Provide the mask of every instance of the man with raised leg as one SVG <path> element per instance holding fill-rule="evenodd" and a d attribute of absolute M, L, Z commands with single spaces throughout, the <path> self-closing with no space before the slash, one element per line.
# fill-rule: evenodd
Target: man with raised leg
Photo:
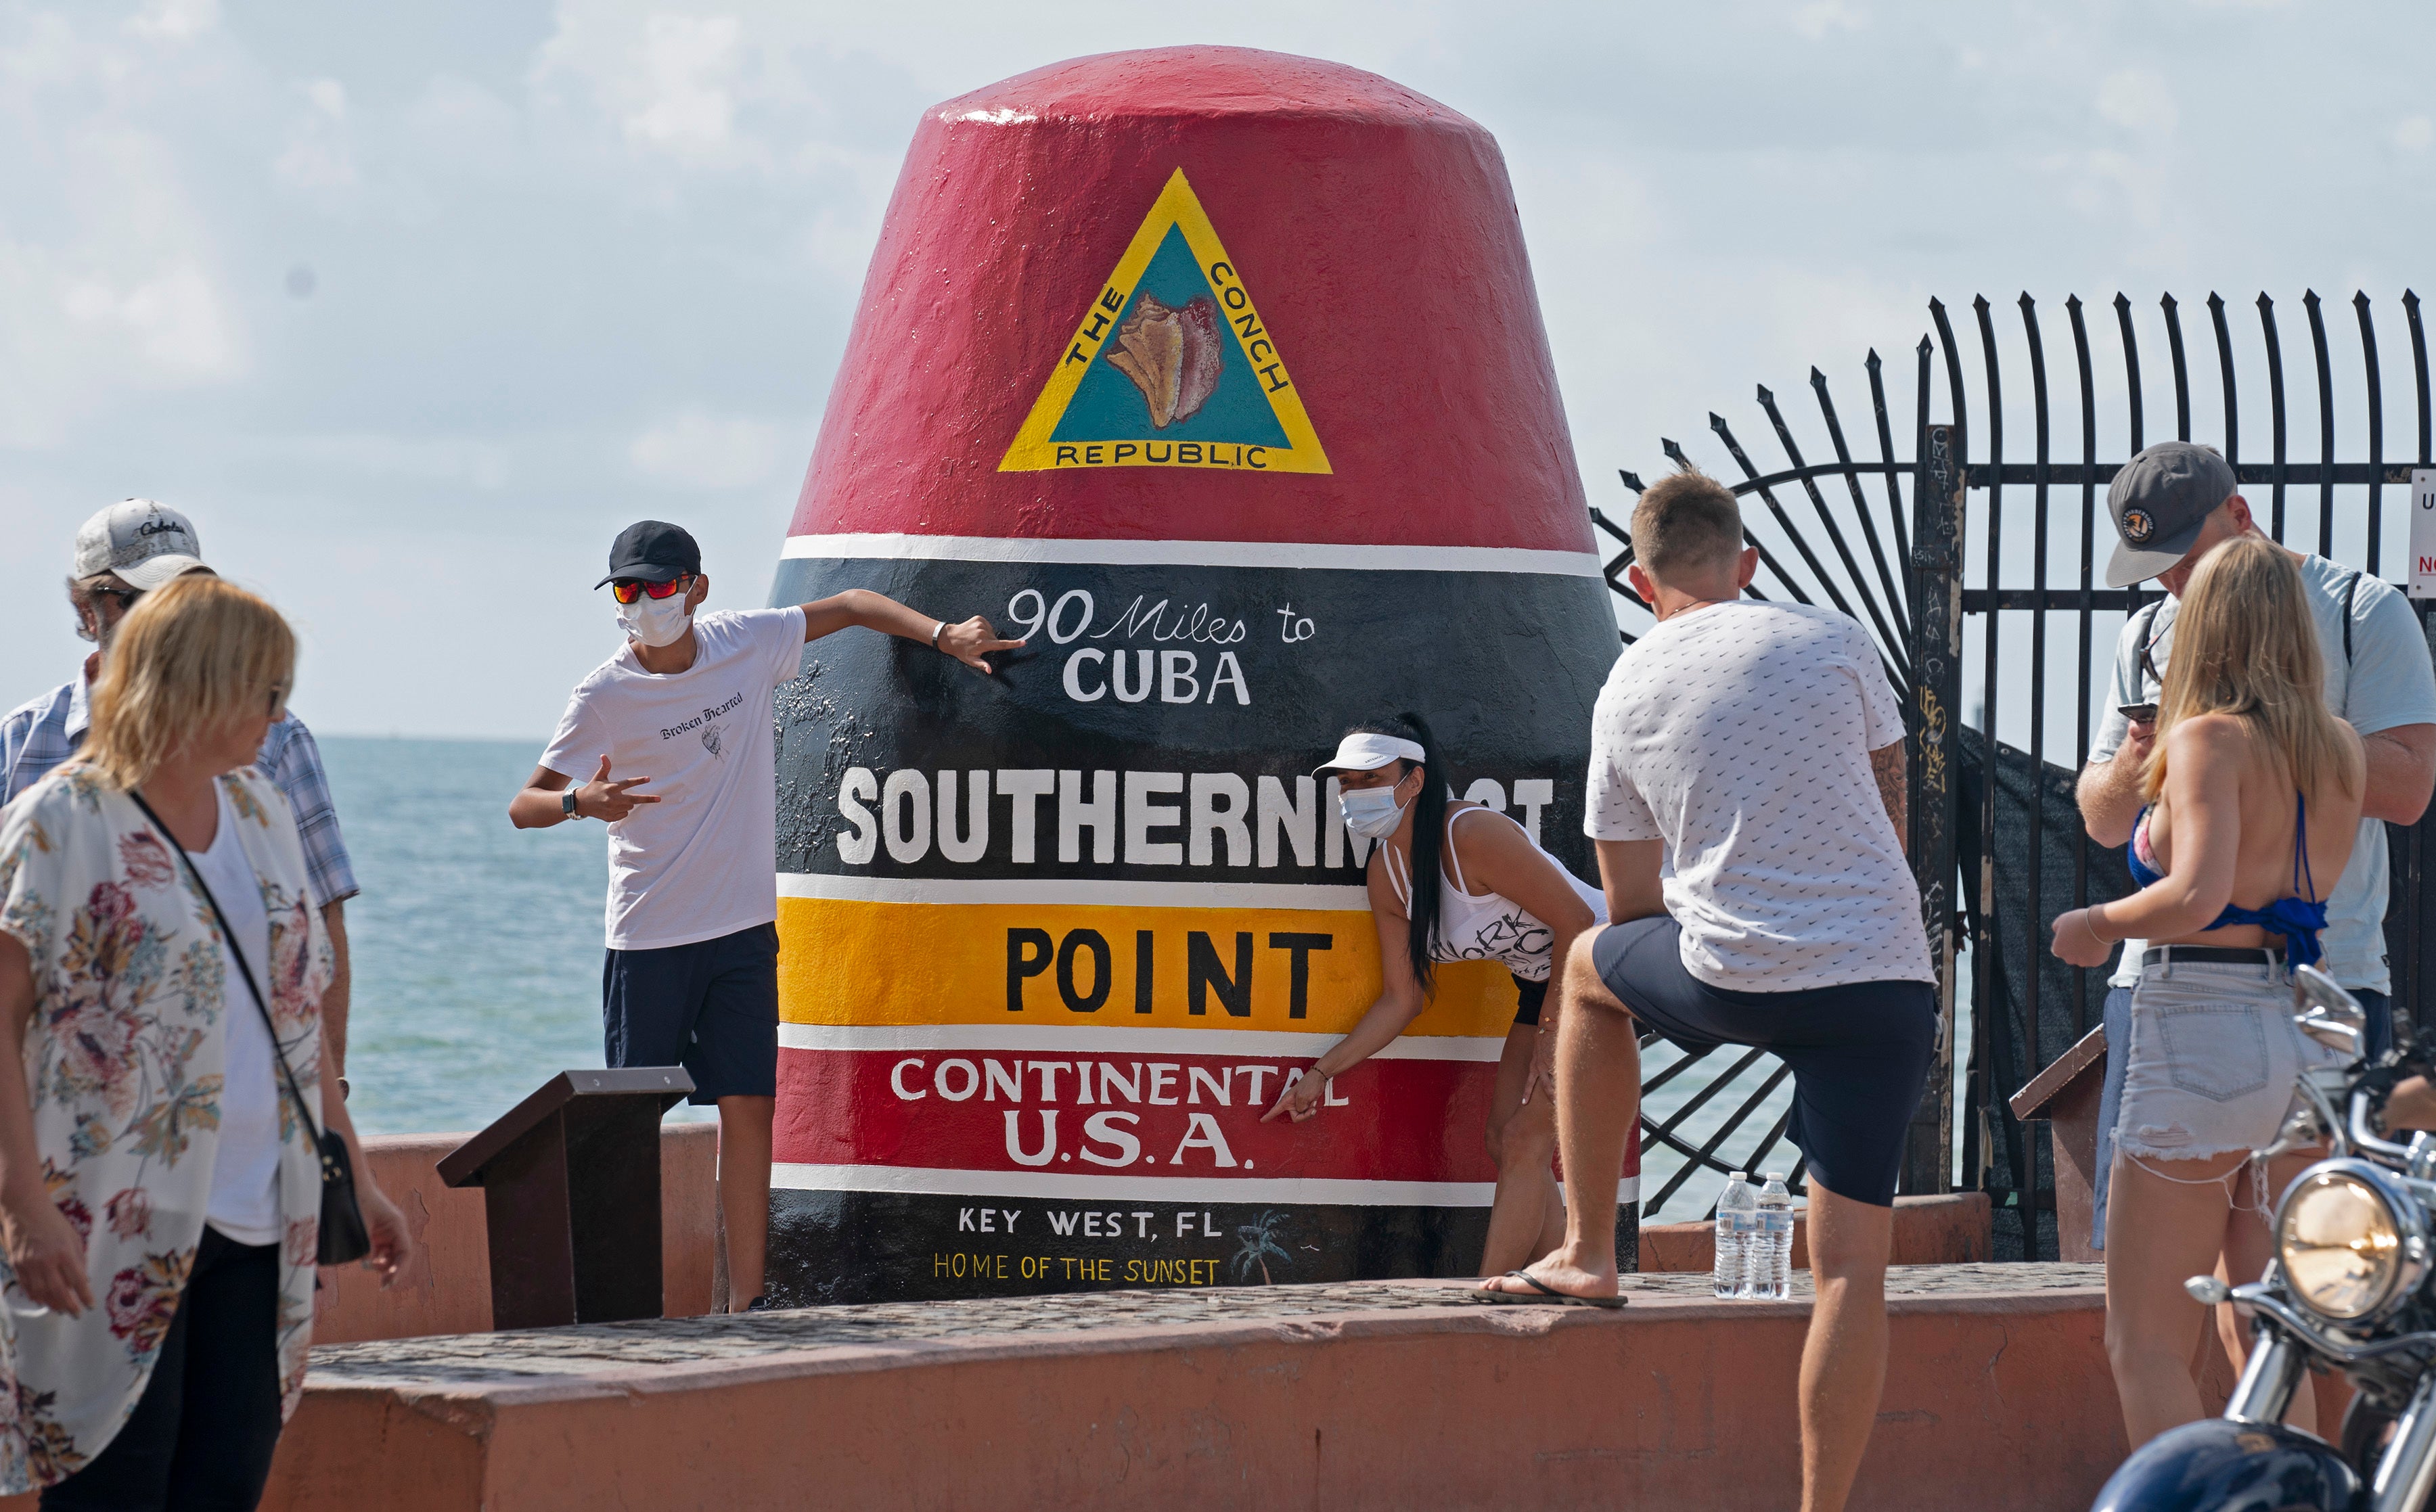
<path fill-rule="evenodd" d="M 1569 1221 L 1564 1245 L 1531 1268 L 1483 1283 L 1485 1295 L 1521 1303 L 1613 1302 L 1619 1294 L 1613 1242 L 1617 1170 L 1639 1106 L 1638 1033 L 1645 1028 L 1690 1051 L 1729 1043 L 1768 1048 L 1792 1069 L 1796 1094 L 1787 1132 L 1807 1159 L 1809 1250 L 1818 1295 L 1799 1378 L 1804 1512 L 1843 1508 L 1872 1429 L 1885 1377 L 1888 1332 L 1884 1295 L 1894 1191 L 1908 1126 L 1932 1066 L 1937 1019 L 1922 905 L 1905 858 L 1905 769 L 1901 705 L 1866 631 L 1849 617 L 1816 607 L 1741 600 L 1757 564 L 1729 490 L 1693 471 L 1650 487 L 1633 513 L 1631 583 L 1660 622 L 1620 656 L 1595 707 L 1586 828 L 1596 843 L 1610 926 L 1577 938 L 1554 1003 L 1557 1124 Z"/>

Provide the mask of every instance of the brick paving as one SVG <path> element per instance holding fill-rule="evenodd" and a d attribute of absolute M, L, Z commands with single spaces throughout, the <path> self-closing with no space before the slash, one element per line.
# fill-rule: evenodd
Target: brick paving
<path fill-rule="evenodd" d="M 1113 1291 L 951 1301 L 834 1306 L 731 1316 L 658 1320 L 329 1346 L 313 1349 L 310 1382 L 322 1385 L 529 1383 L 658 1365 L 701 1364 L 836 1347 L 1036 1338 L 1105 1330 L 1228 1322 L 1319 1320 L 1383 1312 L 1478 1306 L 1461 1300 L 1462 1283 L 1361 1282 L 1334 1284 Z M 2102 1289 L 2103 1267 L 2096 1264 L 1980 1264 L 1894 1266 L 1888 1277 L 1890 1297 L 1979 1295 Z M 1626 1295 L 1647 1300 L 1712 1300 L 1706 1274 L 1659 1274 L 1625 1277 Z M 1794 1300 L 1812 1296 L 1810 1273 L 1794 1274 Z"/>

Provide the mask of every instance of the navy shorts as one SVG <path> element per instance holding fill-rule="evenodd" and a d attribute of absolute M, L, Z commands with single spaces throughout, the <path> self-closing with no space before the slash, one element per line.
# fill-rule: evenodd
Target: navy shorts
<path fill-rule="evenodd" d="M 1864 982 L 1781 993 L 1733 991 L 1713 987 L 1693 977 L 1681 963 L 1679 924 L 1661 915 L 1604 929 L 1593 942 L 1593 962 L 1603 981 L 1644 1028 L 1690 1051 L 1734 1044 L 1766 1049 L 1791 1068 L 1796 1090 L 1787 1133 L 1806 1157 L 1810 1180 L 1842 1197 L 1885 1208 L 1892 1202 L 1912 1117 L 1922 1098 L 1934 1057 L 1935 997 L 1927 982 L 1897 981 Z"/>
<path fill-rule="evenodd" d="M 774 1096 L 777 1044 L 777 938 L 774 924 L 764 924 L 707 941 L 652 949 L 607 951 L 603 974 L 604 1051 L 609 1068 L 683 1065 L 696 1085 L 690 1103 L 709 1106 L 724 1096 Z"/>

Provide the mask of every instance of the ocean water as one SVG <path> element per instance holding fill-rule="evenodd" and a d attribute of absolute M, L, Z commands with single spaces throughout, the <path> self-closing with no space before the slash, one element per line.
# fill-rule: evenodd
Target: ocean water
<path fill-rule="evenodd" d="M 362 1133 L 476 1131 L 560 1070 L 604 1065 L 600 1001 L 607 867 L 602 826 L 588 823 L 521 832 L 509 825 L 506 804 L 535 764 L 542 743 L 321 737 L 336 807 L 362 892 L 346 909 L 355 981 L 349 1024 L 350 1110 Z"/>
<path fill-rule="evenodd" d="M 507 822 L 506 804 L 536 761 L 542 743 L 329 737 L 321 741 L 341 822 L 363 892 L 347 909 L 355 982 L 350 1022 L 351 1110 L 363 1133 L 471 1131 L 485 1125 L 560 1069 L 603 1065 L 600 999 L 606 863 L 604 832 L 594 823 L 519 832 Z M 1722 1161 L 1748 1156 L 1785 1115 L 1792 1088 L 1783 1082 L 1746 1109 L 1779 1063 L 1765 1056 L 1700 1107 L 1682 1133 L 1697 1148 L 1731 1123 L 1715 1153 Z M 1702 1173 L 1644 1221 L 1698 1219 L 1714 1201 L 1723 1177 Z M 1649 1114 L 1662 1119 L 1742 1055 L 1729 1051 L 1696 1073 L 1676 1079 L 1650 1100 Z M 1683 1157 L 1656 1146 L 1644 1152 L 1644 1197 L 1653 1199 Z M 1659 1044 L 1646 1052 L 1644 1076 L 1656 1076 L 1679 1055 Z M 1780 1139 L 1766 1166 L 1789 1173 L 1798 1152 Z M 671 1118 L 703 1118 L 710 1112 L 680 1106 Z"/>

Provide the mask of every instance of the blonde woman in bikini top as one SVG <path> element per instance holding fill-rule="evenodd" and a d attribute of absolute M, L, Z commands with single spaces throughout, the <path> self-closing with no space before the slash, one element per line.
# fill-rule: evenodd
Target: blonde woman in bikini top
<path fill-rule="evenodd" d="M 1509 818 L 1477 805 L 1450 800 L 1447 778 L 1425 722 L 1409 713 L 1393 722 L 1355 729 L 1316 774 L 1337 778 L 1348 830 L 1378 842 L 1367 865 L 1366 885 L 1380 944 L 1383 990 L 1354 1029 L 1286 1088 L 1264 1118 L 1307 1121 L 1321 1112 L 1329 1082 L 1392 1043 L 1430 1003 L 1436 964 L 1492 959 L 1505 966 L 1517 985 L 1519 1008 L 1500 1058 L 1485 1132 L 1498 1173 L 1480 1274 L 1500 1276 L 1551 1251 L 1564 1236 L 1563 1206 L 1551 1171 L 1555 1141 L 1553 1089 L 1541 1043 L 1553 1046 L 1555 1015 L 1541 1012 L 1553 969 L 1575 936 L 1605 921 L 1604 895 L 1575 878 Z"/>
<path fill-rule="evenodd" d="M 2150 808 L 2123 831 L 2091 830 L 2100 843 L 2130 843 L 2136 894 L 2058 916 L 2053 954 L 2077 966 L 2105 965 L 2117 941 L 2144 941 L 2131 1004 L 2129 1044 L 2108 1047 L 2124 1060 L 2106 1247 L 2109 1354 L 2132 1446 L 2203 1415 L 2190 1364 L 2191 1330 L 2201 1321 L 2182 1283 L 2218 1267 L 2236 1285 L 2260 1276 L 2272 1251 L 2264 1209 L 2312 1154 L 2286 1155 L 2266 1170 L 2250 1153 L 2271 1142 L 2294 1102 L 2297 1072 L 2333 1055 L 2293 1027 L 2288 967 L 2316 959 L 2325 894 L 2346 867 L 2359 826 L 2366 765 L 2359 736 L 2324 707 L 2323 665 L 2294 556 L 2254 533 L 2232 538 L 2202 557 L 2184 592 L 2165 677 L 2156 746 L 2142 778 Z M 2249 1341 L 2226 1310 L 2224 1345 L 2239 1368 Z"/>

